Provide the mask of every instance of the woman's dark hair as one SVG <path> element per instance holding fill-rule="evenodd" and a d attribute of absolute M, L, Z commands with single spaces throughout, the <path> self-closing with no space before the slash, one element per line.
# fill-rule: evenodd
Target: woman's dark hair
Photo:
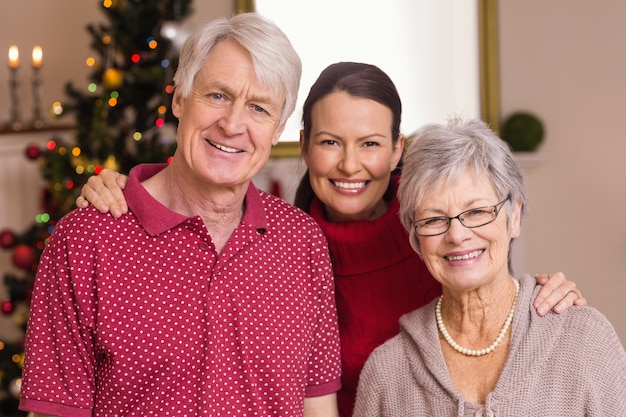
<path fill-rule="evenodd" d="M 372 100 L 383 105 L 391 110 L 393 116 L 391 129 L 393 143 L 396 144 L 400 134 L 401 113 L 402 109 L 400 97 L 394 84 L 386 73 L 374 65 L 352 62 L 340 62 L 331 65 L 324 69 L 312 86 L 304 103 L 302 123 L 303 127 L 303 148 L 307 149 L 310 138 L 312 121 L 312 109 L 317 102 L 333 92 L 345 92 L 352 96 Z M 314 195 L 309 178 L 308 168 L 297 187 L 294 204 L 308 213 Z M 391 200 L 393 192 L 391 182 L 384 196 L 385 200 Z"/>

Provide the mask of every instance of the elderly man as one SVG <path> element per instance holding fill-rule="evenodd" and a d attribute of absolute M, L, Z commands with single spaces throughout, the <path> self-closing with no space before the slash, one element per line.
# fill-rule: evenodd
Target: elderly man
<path fill-rule="evenodd" d="M 208 23 L 186 41 L 181 54 L 172 109 L 179 122 L 176 152 L 170 165 L 141 165 L 132 170 L 125 194 L 130 210 L 118 221 L 92 207 L 75 210 L 60 220 L 42 257 L 36 280 L 27 335 L 21 408 L 41 416 L 239 416 L 256 415 L 297 416 L 336 416 L 335 393 L 340 387 L 339 348 L 331 266 L 324 236 L 312 218 L 281 200 L 257 190 L 250 180 L 265 164 L 294 108 L 301 71 L 301 62 L 285 35 L 272 23 L 255 14 L 245 14 Z"/>

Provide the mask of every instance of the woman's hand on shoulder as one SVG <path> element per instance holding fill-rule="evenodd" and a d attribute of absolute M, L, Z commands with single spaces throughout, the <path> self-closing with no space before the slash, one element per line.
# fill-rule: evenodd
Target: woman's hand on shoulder
<path fill-rule="evenodd" d="M 104 168 L 100 174 L 91 176 L 81 190 L 81 194 L 77 198 L 75 202 L 77 207 L 82 208 L 86 207 L 91 204 L 102 213 L 110 212 L 114 218 L 118 218 L 129 211 L 122 191 L 127 185 L 128 177 L 115 171 Z"/>
<path fill-rule="evenodd" d="M 542 273 L 534 276 L 538 285 L 543 285 L 533 304 L 539 315 L 543 316 L 551 310 L 558 314 L 566 310 L 572 306 L 582 306 L 587 304 L 587 300 L 583 297 L 581 292 L 573 281 L 569 281 L 562 272 L 558 272 L 551 274 Z"/>

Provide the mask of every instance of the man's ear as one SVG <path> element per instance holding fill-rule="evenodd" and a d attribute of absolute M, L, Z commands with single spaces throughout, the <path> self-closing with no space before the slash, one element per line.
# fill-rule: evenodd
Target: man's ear
<path fill-rule="evenodd" d="M 182 114 L 182 110 L 183 105 L 182 101 L 182 96 L 179 90 L 175 89 L 172 99 L 172 113 L 176 118 L 180 118 Z"/>
<path fill-rule="evenodd" d="M 284 130 L 286 125 L 286 122 L 277 128 L 275 135 L 272 140 L 272 145 L 276 145 L 279 141 L 280 137 Z"/>

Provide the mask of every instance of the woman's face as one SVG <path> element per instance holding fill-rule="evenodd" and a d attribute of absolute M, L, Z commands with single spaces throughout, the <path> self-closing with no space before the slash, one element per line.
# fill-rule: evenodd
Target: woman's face
<path fill-rule="evenodd" d="M 484 286 L 497 279 L 509 276 L 508 263 L 508 253 L 511 239 L 520 236 L 520 216 L 521 210 L 520 205 L 509 200 L 502 207 L 494 222 L 475 228 L 465 228 L 458 219 L 452 219 L 448 232 L 435 236 L 419 236 L 422 257 L 432 275 L 447 288 L 458 291 L 468 291 Z M 457 180 L 445 185 L 435 188 L 426 194 L 424 199 L 414 212 L 415 220 L 439 216 L 451 217 L 470 209 L 495 205 L 505 198 L 498 196 L 490 180 L 484 175 L 478 175 L 469 169 Z M 508 204 L 514 204 L 513 216 L 507 219 Z"/>
<path fill-rule="evenodd" d="M 312 108 L 311 121 L 311 136 L 305 148 L 302 133 L 300 141 L 302 154 L 309 169 L 310 183 L 315 194 L 325 206 L 328 221 L 337 221 L 371 220 L 379 217 L 386 212 L 387 206 L 383 199 L 392 172 L 396 167 L 401 157 L 404 140 L 401 136 L 394 146 L 392 139 L 392 113 L 390 109 L 376 101 L 352 96 L 345 92 L 333 92 L 317 102 Z"/>

